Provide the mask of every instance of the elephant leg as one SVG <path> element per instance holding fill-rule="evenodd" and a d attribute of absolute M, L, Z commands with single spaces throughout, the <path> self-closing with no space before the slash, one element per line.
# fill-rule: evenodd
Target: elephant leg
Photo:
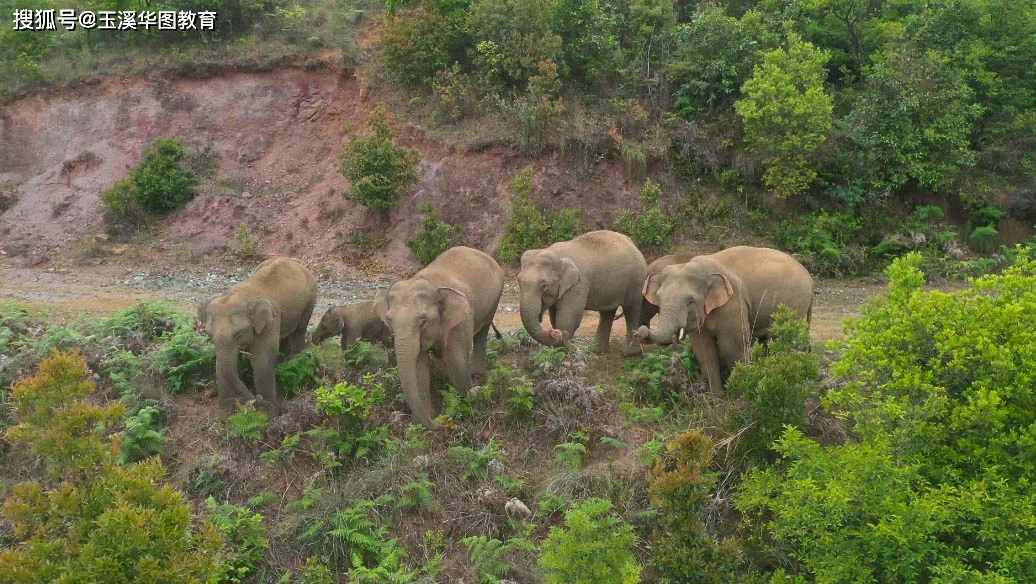
<path fill-rule="evenodd" d="M 714 337 L 696 332 L 688 331 L 692 349 L 698 362 L 701 372 L 708 382 L 711 393 L 718 393 L 722 388 L 717 342 Z"/>
<path fill-rule="evenodd" d="M 473 340 L 473 348 L 471 362 L 472 374 L 480 377 L 486 374 L 486 356 L 488 337 L 490 326 L 486 325 L 483 329 L 475 333 Z"/>
<path fill-rule="evenodd" d="M 595 335 L 595 352 L 599 354 L 603 354 L 607 352 L 611 334 L 611 330 L 615 315 L 616 310 L 599 311 L 600 316 L 597 331 Z"/>
<path fill-rule="evenodd" d="M 650 327 L 650 321 L 659 313 L 659 307 L 647 301 L 646 299 L 642 298 L 640 321 L 640 325 Z M 634 330 L 638 327 L 629 327 L 628 320 L 627 318 L 627 326 L 628 330 Z"/>
<path fill-rule="evenodd" d="M 420 402 L 420 406 L 424 411 L 425 415 L 432 421 L 436 418 L 432 404 L 430 389 L 431 387 L 431 359 L 427 351 L 422 351 L 418 357 L 416 365 L 417 391 Z"/>
<path fill-rule="evenodd" d="M 457 326 L 445 344 L 445 350 L 442 352 L 452 386 L 459 391 L 467 392 L 471 385 L 471 355 L 473 343 L 473 335 L 471 330 L 457 330 L 467 328 L 464 326 Z"/>
<path fill-rule="evenodd" d="M 623 311 L 626 328 L 626 335 L 622 346 L 621 351 L 624 356 L 633 356 L 643 354 L 643 350 L 639 339 L 636 335 L 639 323 L 643 322 L 643 307 L 633 302 L 634 310 L 630 312 L 628 305 L 623 305 Z M 635 312 L 638 308 L 642 311 L 639 313 Z"/>
<path fill-rule="evenodd" d="M 253 369 L 257 397 L 262 397 L 263 405 L 270 410 L 271 415 L 280 414 L 280 402 L 277 396 L 276 387 L 275 365 L 278 356 L 273 346 L 259 348 L 253 348 L 251 361 Z"/>
<path fill-rule="evenodd" d="M 548 309 L 549 321 L 552 328 L 559 328 L 557 324 L 557 309 L 556 304 Z"/>
<path fill-rule="evenodd" d="M 750 344 L 752 340 L 751 336 L 736 334 L 721 334 L 717 339 L 719 361 L 724 370 L 724 379 L 738 362 L 745 362 L 749 361 L 750 353 Z"/>
<path fill-rule="evenodd" d="M 556 316 L 556 323 L 553 328 L 561 330 L 563 334 L 562 338 L 558 345 L 563 344 L 573 338 L 576 331 L 580 325 L 583 317 L 586 304 L 586 295 L 577 295 L 570 292 L 561 298 L 555 306 Z M 610 326 L 611 318 L 608 321 Z"/>

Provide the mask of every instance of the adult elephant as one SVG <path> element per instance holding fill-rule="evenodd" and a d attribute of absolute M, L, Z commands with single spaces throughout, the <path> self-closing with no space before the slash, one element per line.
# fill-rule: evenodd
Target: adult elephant
<path fill-rule="evenodd" d="M 670 265 L 645 281 L 644 296 L 651 302 L 660 306 L 660 324 L 653 330 L 641 325 L 637 337 L 661 344 L 671 344 L 680 328 L 685 328 L 702 372 L 713 391 L 717 391 L 736 362 L 744 360 L 753 338 L 763 340 L 768 337 L 773 314 L 779 304 L 785 304 L 810 322 L 813 297 L 813 281 L 807 270 L 790 255 L 774 249 L 743 246 L 737 246 L 709 255 L 698 256 L 683 264 Z"/>
<path fill-rule="evenodd" d="M 390 347 L 392 343 L 392 333 L 376 312 L 373 301 L 356 304 L 332 307 L 323 315 L 317 327 L 311 335 L 311 343 L 318 345 L 333 336 L 341 335 L 340 344 L 343 350 L 347 349 L 350 344 L 358 340 L 374 342 Z"/>
<path fill-rule="evenodd" d="M 211 337 L 216 347 L 217 386 L 221 415 L 232 413 L 237 398 L 246 401 L 257 400 L 261 405 L 276 414 L 281 410 L 276 390 L 275 369 L 279 353 L 289 358 L 305 347 L 306 330 L 316 302 L 317 289 L 316 280 L 311 271 L 295 259 L 282 257 L 264 261 L 249 278 L 232 287 L 223 295 L 200 305 L 197 312 L 197 320 Z M 239 350 L 250 354 L 257 396 L 253 394 L 239 378 L 237 363 Z"/>
<path fill-rule="evenodd" d="M 407 402 L 415 418 L 429 429 L 436 427 L 430 393 L 429 349 L 444 359 L 453 388 L 466 392 L 470 387 L 473 368 L 477 374 L 484 371 L 487 339 L 503 287 L 504 273 L 495 260 L 483 252 L 467 247 L 459 246 L 448 249 L 410 279 L 397 282 L 386 290 L 380 290 L 374 301 L 375 310 L 392 332 L 402 388 Z"/>
<path fill-rule="evenodd" d="M 646 280 L 659 273 L 665 268 L 671 265 L 678 264 L 682 264 L 694 258 L 696 254 L 688 253 L 682 253 L 663 256 L 648 264 L 646 272 Z M 658 314 L 659 310 L 658 305 L 654 304 L 645 297 L 643 297 L 639 324 L 643 326 L 649 326 L 652 319 Z"/>
<path fill-rule="evenodd" d="M 628 236 L 612 231 L 603 230 L 586 233 L 568 241 L 556 243 L 547 248 L 527 251 L 522 255 L 518 280 L 521 294 L 520 309 L 523 325 L 533 338 L 541 344 L 552 346 L 562 345 L 574 336 L 586 310 L 599 311 L 600 317 L 595 339 L 597 352 L 605 352 L 608 347 L 613 319 L 618 308 L 622 307 L 628 333 L 623 351 L 628 354 L 639 354 L 640 346 L 632 336 L 640 320 L 642 289 L 646 271 L 646 263 L 640 251 Z M 542 315 L 548 311 L 552 328 L 542 328 Z"/>

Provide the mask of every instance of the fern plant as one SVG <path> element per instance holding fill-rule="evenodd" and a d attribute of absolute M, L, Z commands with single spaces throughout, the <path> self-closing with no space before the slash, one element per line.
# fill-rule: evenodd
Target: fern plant
<path fill-rule="evenodd" d="M 254 440 L 260 440 L 262 436 L 261 431 L 266 428 L 269 422 L 269 416 L 264 412 L 252 409 L 247 406 L 241 406 L 238 412 L 228 417 L 227 421 L 230 427 L 230 433 L 232 436 Z"/>
<path fill-rule="evenodd" d="M 401 509 L 412 509 L 418 511 L 430 510 L 434 508 L 435 503 L 432 492 L 436 485 L 429 478 L 427 473 L 421 473 L 416 480 L 407 483 L 399 488 L 399 494 L 396 500 L 397 507 Z"/>
<path fill-rule="evenodd" d="M 537 548 L 534 543 L 524 538 L 511 538 L 505 543 L 500 540 L 481 535 L 463 538 L 459 542 L 467 548 L 470 560 L 477 570 L 481 584 L 500 584 L 511 570 L 511 566 L 505 561 L 505 557 L 510 553 L 522 550 L 535 552 Z"/>
<path fill-rule="evenodd" d="M 122 443 L 121 459 L 124 463 L 138 461 L 160 451 L 168 438 L 165 434 L 165 429 L 156 429 L 154 425 L 161 410 L 154 406 L 143 407 L 136 415 L 125 417 L 125 433 Z"/>

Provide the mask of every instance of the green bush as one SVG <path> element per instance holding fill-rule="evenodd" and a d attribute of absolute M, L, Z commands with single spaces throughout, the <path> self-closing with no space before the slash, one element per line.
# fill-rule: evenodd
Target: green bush
<path fill-rule="evenodd" d="M 818 355 L 811 352 L 808 324 L 796 313 L 782 304 L 774 315 L 768 346 L 758 345 L 752 349 L 751 359 L 736 366 L 726 384 L 726 390 L 730 395 L 743 398 L 748 401 L 734 417 L 736 425 L 744 429 L 737 443 L 738 451 L 757 461 L 770 462 L 774 459 L 770 446 L 783 432 L 787 426 L 802 428 L 806 421 L 805 399 L 819 394 L 820 361 Z"/>
<path fill-rule="evenodd" d="M 507 224 L 499 245 L 498 254 L 502 262 L 510 263 L 517 261 L 526 250 L 542 248 L 545 244 L 544 234 L 548 231 L 547 220 L 531 199 L 533 169 L 531 165 L 521 171 L 510 184 L 511 218 Z"/>
<path fill-rule="evenodd" d="M 181 207 L 194 198 L 198 179 L 195 171 L 185 165 L 185 153 L 179 139 L 166 137 L 157 139 L 152 147 L 144 152 L 142 161 L 130 170 L 129 174 L 103 193 L 102 199 L 106 212 L 105 217 L 109 232 L 121 236 L 126 236 L 137 230 L 147 227 L 153 217 L 167 214 Z"/>
<path fill-rule="evenodd" d="M 161 343 L 151 358 L 151 366 L 169 383 L 172 393 L 182 391 L 191 382 L 196 383 L 202 379 L 214 378 L 216 362 L 214 345 L 208 336 L 197 331 L 191 322 L 185 322 L 178 325 L 173 331 L 162 338 Z"/>
<path fill-rule="evenodd" d="M 917 267 L 923 259 L 916 252 L 895 260 L 887 271 L 891 281 L 888 293 L 868 304 L 861 319 L 848 324 L 843 355 L 831 368 L 845 385 L 830 392 L 825 405 L 852 422 L 861 442 L 824 448 L 790 427 L 774 446 L 782 458 L 774 469 L 752 474 L 744 483 L 738 505 L 763 535 L 764 548 L 775 557 L 794 556 L 798 572 L 821 581 L 1030 581 L 1036 578 L 1036 525 L 1030 513 L 1036 493 L 1029 479 L 1036 470 L 1036 462 L 1030 454 L 1036 423 L 1036 361 L 1032 357 L 1036 348 L 1036 264 L 1029 250 L 1020 250 L 1016 264 L 998 275 L 975 279 L 969 289 L 951 293 L 923 290 L 924 276 Z"/>
<path fill-rule="evenodd" d="M 238 411 L 227 418 L 227 422 L 229 426 L 229 432 L 233 436 L 245 439 L 258 440 L 262 439 L 262 430 L 268 426 L 269 422 L 269 416 L 264 412 L 252 409 L 248 406 L 240 406 Z"/>
<path fill-rule="evenodd" d="M 393 147 L 393 131 L 388 119 L 388 112 L 384 106 L 378 106 L 372 111 L 368 120 L 369 133 L 366 137 L 353 139 L 341 154 L 339 170 L 352 183 L 345 196 L 374 211 L 385 212 L 398 205 L 398 201 L 418 179 L 417 166 L 421 155 L 417 150 Z"/>
<path fill-rule="evenodd" d="M 640 360 L 628 360 L 622 365 L 629 373 L 624 377 L 625 384 L 634 400 L 640 403 L 655 405 L 669 403 L 679 403 L 682 396 L 688 389 L 682 385 L 674 385 L 674 381 L 686 379 L 690 380 L 697 374 L 698 368 L 695 356 L 686 344 L 676 344 L 657 348 L 647 353 Z M 673 368 L 682 369 L 686 376 L 671 376 Z"/>
<path fill-rule="evenodd" d="M 381 383 L 377 382 L 372 374 L 368 374 L 363 377 L 362 385 L 357 386 L 344 381 L 331 387 L 320 387 L 315 392 L 317 409 L 330 416 L 341 416 L 361 423 L 370 415 L 372 407 L 382 401 L 385 397 L 385 388 Z"/>
<path fill-rule="evenodd" d="M 269 548 L 262 524 L 263 516 L 246 508 L 231 504 L 220 504 L 211 496 L 206 499 L 208 518 L 224 537 L 231 551 L 225 556 L 222 566 L 223 571 L 218 582 L 238 583 L 246 581 L 248 576 L 256 571 L 259 562 L 263 560 Z"/>
<path fill-rule="evenodd" d="M 461 40 L 459 32 L 454 26 L 454 22 L 435 10 L 421 7 L 405 13 L 397 14 L 387 25 L 382 36 L 380 54 L 388 68 L 405 83 L 417 85 L 430 85 L 436 74 L 448 68 L 452 61 L 451 56 L 460 52 L 459 41 Z"/>
<path fill-rule="evenodd" d="M 631 550 L 637 540 L 632 528 L 612 512 L 611 501 L 597 498 L 592 498 L 574 506 L 565 513 L 565 528 L 552 527 L 548 536 L 541 549 L 540 563 L 547 571 L 546 583 L 551 584 L 634 584 L 640 581 L 641 568 Z"/>
<path fill-rule="evenodd" d="M 432 203 L 425 203 L 420 206 L 419 210 L 424 216 L 422 228 L 406 239 L 406 243 L 418 261 L 423 265 L 427 265 L 448 249 L 455 246 L 463 244 L 457 227 L 444 222 L 439 219 L 438 212 Z"/>
<path fill-rule="evenodd" d="M 775 234 L 775 241 L 779 247 L 791 253 L 799 254 L 812 273 L 834 276 L 852 275 L 862 266 L 862 258 L 857 259 L 851 254 L 851 249 L 864 224 L 860 219 L 848 213 L 820 211 L 809 216 L 795 220 L 786 220 L 781 223 Z"/>
<path fill-rule="evenodd" d="M 581 209 L 550 209 L 546 214 L 546 218 L 548 226 L 547 233 L 548 241 L 553 242 L 568 241 L 580 235 L 579 218 L 582 212 Z"/>
<path fill-rule="evenodd" d="M 660 207 L 659 200 L 662 194 L 660 186 L 648 178 L 641 192 L 642 198 L 646 206 L 644 211 L 637 213 L 633 213 L 627 210 L 622 211 L 616 220 L 615 230 L 628 236 L 640 247 L 661 247 L 669 240 L 675 228 L 675 224 L 670 217 Z"/>
<path fill-rule="evenodd" d="M 718 583 L 736 581 L 739 551 L 733 539 L 718 540 L 707 532 L 703 516 L 719 477 L 719 473 L 709 472 L 713 456 L 713 442 L 698 428 L 679 435 L 666 444 L 665 450 L 655 464 L 650 477 L 650 496 L 653 507 L 657 510 L 658 524 L 653 536 L 652 555 L 654 563 L 665 577 L 672 582 Z"/>
<path fill-rule="evenodd" d="M 166 471 L 156 457 L 127 467 L 120 463 L 118 436 L 107 436 L 104 430 L 122 418 L 123 408 L 120 404 L 106 407 L 91 405 L 86 399 L 95 391 L 84 361 L 76 354 L 56 352 L 42 362 L 39 374 L 16 383 L 11 394 L 20 422 L 4 434 L 13 443 L 24 444 L 46 461 L 53 473 L 45 483 L 25 482 L 14 487 L 3 507 L 3 516 L 9 527 L 4 548 L 0 553 L 0 574 L 9 582 L 135 582 L 214 581 L 221 572 L 222 538 L 209 522 L 195 524 L 191 507 L 177 490 L 159 484 Z"/>
<path fill-rule="evenodd" d="M 124 462 L 136 462 L 160 451 L 168 438 L 165 434 L 165 430 L 155 428 L 160 411 L 157 407 L 149 406 L 139 410 L 136 415 L 126 417 L 124 421 L 125 427 L 125 436 L 122 443 L 122 451 L 121 455 Z"/>
<path fill-rule="evenodd" d="M 320 359 L 314 352 L 305 351 L 296 355 L 289 360 L 281 363 L 276 366 L 275 374 L 279 391 L 285 396 L 294 396 L 306 389 L 316 387 L 319 381 L 318 374 L 320 366 Z"/>

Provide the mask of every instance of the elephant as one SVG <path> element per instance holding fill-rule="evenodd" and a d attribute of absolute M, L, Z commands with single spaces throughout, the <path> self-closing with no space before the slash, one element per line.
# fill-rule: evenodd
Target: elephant
<path fill-rule="evenodd" d="M 671 265 L 646 279 L 643 295 L 651 302 L 660 306 L 660 323 L 655 330 L 642 325 L 637 334 L 638 338 L 661 344 L 670 344 L 681 327 L 686 330 L 702 373 L 707 380 L 711 391 L 718 391 L 736 363 L 744 360 L 753 338 L 766 341 L 777 304 L 787 305 L 810 323 L 813 303 L 813 280 L 807 269 L 791 256 L 783 252 L 768 248 L 737 246 L 709 255 L 698 256 L 683 264 Z"/>
<path fill-rule="evenodd" d="M 411 278 L 397 282 L 387 289 L 380 289 L 374 300 L 375 311 L 392 332 L 402 388 L 407 403 L 415 419 L 431 430 L 439 426 L 434 420 L 430 389 L 430 350 L 443 358 L 452 387 L 461 391 L 470 390 L 472 373 L 478 375 L 484 373 L 488 336 L 503 288 L 504 272 L 494 259 L 481 251 L 459 245 L 447 250 Z"/>
<path fill-rule="evenodd" d="M 523 324 L 533 339 L 547 346 L 562 345 L 572 338 L 586 310 L 599 311 L 600 318 L 595 340 L 597 352 L 607 352 L 615 312 L 621 305 L 628 333 L 626 343 L 622 349 L 625 354 L 638 354 L 642 351 L 632 335 L 640 321 L 642 289 L 646 271 L 646 263 L 640 251 L 628 236 L 612 231 L 603 230 L 586 233 L 568 241 L 556 243 L 545 249 L 527 250 L 522 256 L 518 279 L 520 290 L 520 311 Z M 549 312 L 551 328 L 541 328 L 543 312 Z"/>
<path fill-rule="evenodd" d="M 217 386 L 221 415 L 233 412 L 235 397 L 247 401 L 256 400 L 275 414 L 280 412 L 280 403 L 276 390 L 275 368 L 279 353 L 288 358 L 305 348 L 306 330 L 316 302 L 317 283 L 312 271 L 293 258 L 279 257 L 262 262 L 249 278 L 232 287 L 223 295 L 201 304 L 197 311 L 197 320 L 214 342 L 216 349 Z M 250 392 L 238 375 L 237 359 L 239 350 L 250 354 L 257 396 Z"/>
<path fill-rule="evenodd" d="M 666 267 L 670 265 L 686 263 L 696 256 L 692 253 L 682 253 L 663 256 L 648 264 L 646 274 L 646 279 L 650 279 L 654 274 L 658 274 Z M 645 296 L 643 299 L 640 318 L 640 325 L 650 327 L 650 321 L 659 313 L 659 308 L 656 304 L 652 304 Z"/>
<path fill-rule="evenodd" d="M 387 347 L 392 346 L 392 335 L 390 329 L 385 325 L 376 311 L 373 302 L 367 302 L 356 304 L 332 307 L 323 315 L 316 329 L 311 336 L 311 343 L 317 345 L 334 336 L 341 335 L 340 347 L 344 350 L 353 342 L 357 340 L 364 340 L 381 344 Z"/>

